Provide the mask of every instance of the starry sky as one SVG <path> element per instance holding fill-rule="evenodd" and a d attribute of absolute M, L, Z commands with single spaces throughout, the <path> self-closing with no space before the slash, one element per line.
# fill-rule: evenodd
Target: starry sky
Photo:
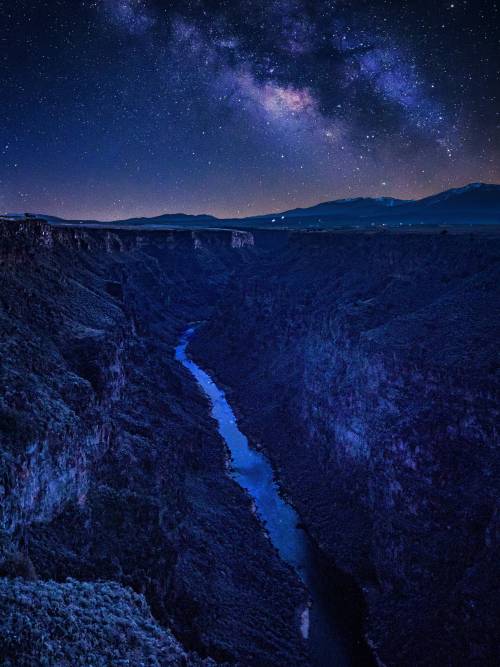
<path fill-rule="evenodd" d="M 167 212 L 206 213 L 228 217 L 277 211 L 343 197 L 379 195 L 414 198 L 473 181 L 500 182 L 499 93 L 499 2 L 480 0 L 329 0 L 170 0 L 4 0 L 1 14 L 0 211 L 43 212 L 70 218 L 114 219 Z"/>

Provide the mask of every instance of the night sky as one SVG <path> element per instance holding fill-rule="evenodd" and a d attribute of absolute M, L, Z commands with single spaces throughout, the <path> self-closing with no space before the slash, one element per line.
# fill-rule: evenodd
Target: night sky
<path fill-rule="evenodd" d="M 1 36 L 0 211 L 44 212 L 65 217 L 110 219 L 167 212 L 208 213 L 225 216 L 270 212 L 342 197 L 381 195 L 414 198 L 473 181 L 500 182 L 498 116 L 499 2 L 476 0 L 351 1 L 255 0 L 202 1 L 121 0 L 3 0 Z"/>

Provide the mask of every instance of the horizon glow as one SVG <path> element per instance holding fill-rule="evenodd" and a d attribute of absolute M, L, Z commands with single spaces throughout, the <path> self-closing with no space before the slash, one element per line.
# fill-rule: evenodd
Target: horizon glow
<path fill-rule="evenodd" d="M 249 1 L 83 0 L 77 3 L 20 0 L 2 15 L 2 60 L 4 88 L 0 134 L 0 211 L 45 213 L 67 218 L 110 220 L 170 213 L 209 214 L 227 218 L 277 212 L 343 198 L 384 196 L 405 199 L 416 199 L 470 182 L 500 182 L 497 85 L 497 2 L 405 3 L 386 0 L 345 2 L 291 0 Z"/>

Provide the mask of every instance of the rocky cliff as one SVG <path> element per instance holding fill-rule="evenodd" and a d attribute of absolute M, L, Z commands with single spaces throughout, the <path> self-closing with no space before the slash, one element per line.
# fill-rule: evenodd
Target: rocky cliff
<path fill-rule="evenodd" d="M 184 369 L 173 358 L 173 348 L 187 322 L 207 318 L 233 270 L 252 258 L 252 235 L 185 233 L 140 234 L 53 228 L 40 221 L 4 223 L 0 229 L 1 288 L 0 293 L 1 366 L 0 437 L 1 528 L 0 573 L 14 583 L 0 582 L 3 610 L 0 655 L 13 664 L 113 664 L 126 659 L 133 664 L 141 652 L 145 664 L 196 664 L 203 659 L 250 665 L 297 665 L 305 663 L 305 648 L 299 630 L 299 616 L 307 596 L 293 573 L 278 557 L 251 510 L 250 501 L 225 473 L 225 450 L 208 417 L 208 406 Z M 113 619 L 103 620 L 112 607 Z M 131 588 L 143 598 L 131 597 Z"/>
<path fill-rule="evenodd" d="M 202 395 L 172 353 L 188 322 L 204 320 L 189 349 L 225 385 L 246 434 L 270 456 L 282 485 L 326 559 L 325 573 L 342 571 L 362 588 L 367 606 L 366 631 L 380 661 L 387 665 L 483 665 L 496 663 L 498 528 L 498 375 L 497 366 L 499 242 L 497 231 L 474 233 L 316 233 L 204 231 L 135 232 L 55 227 L 33 220 L 0 224 L 0 598 L 5 612 L 0 625 L 0 654 L 8 664 L 79 664 L 90 655 L 95 665 L 145 658 L 144 664 L 227 664 L 264 667 L 304 665 L 310 662 L 298 626 L 308 596 L 294 573 L 280 560 L 252 510 L 250 500 L 225 473 L 227 456 Z"/>
<path fill-rule="evenodd" d="M 286 250 L 245 266 L 228 287 L 209 323 L 199 331 L 192 348 L 198 362 L 213 370 L 230 391 L 231 399 L 238 407 L 244 430 L 271 456 L 282 483 L 306 525 L 332 562 L 353 575 L 363 588 L 368 605 L 367 633 L 379 659 L 386 665 L 485 665 L 497 662 L 499 526 L 498 504 L 500 475 L 498 445 L 498 299 L 500 242 L 497 235 L 448 234 L 324 234 L 292 235 Z"/>

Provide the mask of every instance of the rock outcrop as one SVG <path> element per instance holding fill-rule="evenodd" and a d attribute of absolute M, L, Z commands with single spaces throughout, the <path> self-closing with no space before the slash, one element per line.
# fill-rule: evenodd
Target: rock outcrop
<path fill-rule="evenodd" d="M 209 667 L 215 664 L 210 660 L 201 660 L 195 655 L 188 655 L 171 634 L 153 619 L 144 597 L 113 583 L 84 583 L 71 580 L 64 583 L 46 582 L 31 582 L 19 579 L 0 579 L 0 604 L 2 611 L 0 622 L 0 653 L 3 665 L 7 667 L 18 665 L 55 665 L 59 667 L 123 665 L 141 665 L 149 667 Z"/>
<path fill-rule="evenodd" d="M 6 223 L 0 227 L 1 282 L 0 297 L 1 362 L 0 441 L 1 524 L 0 575 L 29 579 L 29 595 L 63 595 L 81 590 L 65 584 L 67 576 L 82 582 L 114 581 L 125 598 L 129 588 L 144 596 L 158 625 L 171 630 L 185 651 L 223 663 L 251 665 L 302 665 L 306 661 L 299 616 L 306 597 L 302 585 L 275 552 L 251 509 L 250 501 L 225 472 L 225 450 L 208 416 L 208 406 L 188 374 L 172 357 L 178 337 L 189 321 L 207 318 L 235 268 L 250 259 L 251 248 L 234 247 L 232 233 L 198 234 L 199 248 L 189 232 L 146 234 L 54 228 L 37 221 Z M 37 655 L 42 664 L 52 659 L 42 646 Z M 75 634 L 67 651 L 83 644 Z M 95 604 L 100 605 L 100 590 L 92 589 Z M 15 664 L 29 665 L 34 652 Z M 111 648 L 101 647 L 103 656 L 114 650 L 115 636 Z M 130 605 L 118 603 L 117 616 Z"/>
<path fill-rule="evenodd" d="M 238 406 L 244 429 L 271 456 L 286 491 L 307 526 L 332 562 L 358 579 L 368 603 L 367 635 L 385 665 L 493 665 L 499 656 L 495 627 L 498 618 L 499 498 L 498 403 L 498 300 L 500 240 L 497 235 L 387 234 L 316 234 L 292 236 L 287 249 L 259 263 L 249 264 L 235 277 L 208 324 L 199 331 L 191 347 L 198 362 L 211 370 L 231 391 L 231 401 Z"/>

